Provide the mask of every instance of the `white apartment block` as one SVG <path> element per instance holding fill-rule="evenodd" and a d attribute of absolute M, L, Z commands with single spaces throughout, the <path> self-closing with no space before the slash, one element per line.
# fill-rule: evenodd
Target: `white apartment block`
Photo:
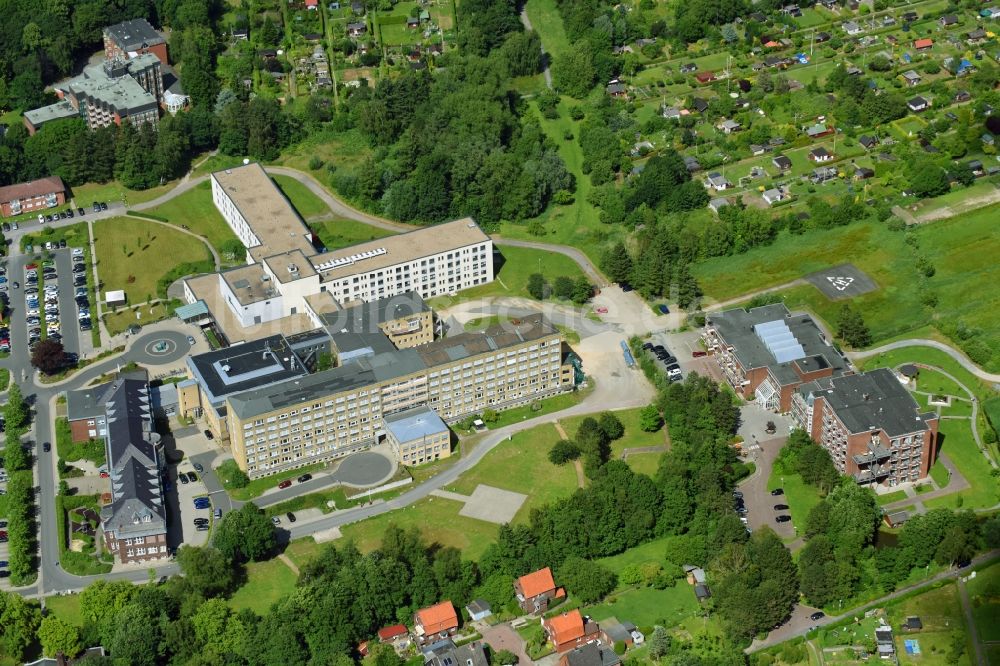
<path fill-rule="evenodd" d="M 247 265 L 218 274 L 217 283 L 199 278 L 184 284 L 188 301 L 224 302 L 239 327 L 251 327 L 295 315 L 305 315 L 318 322 L 320 313 L 308 303 L 310 298 L 327 293 L 338 303 L 368 302 L 414 291 L 424 298 L 450 294 L 494 280 L 493 242 L 470 217 L 333 251 L 318 253 L 311 232 L 260 165 L 255 163 L 211 174 L 213 201 L 224 219 L 247 249 Z"/>

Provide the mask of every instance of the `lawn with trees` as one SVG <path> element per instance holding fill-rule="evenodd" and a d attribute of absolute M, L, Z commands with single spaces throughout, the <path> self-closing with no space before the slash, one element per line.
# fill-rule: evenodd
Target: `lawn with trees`
<path fill-rule="evenodd" d="M 154 208 L 142 211 L 139 215 L 151 217 L 186 229 L 206 239 L 216 250 L 227 265 L 242 265 L 245 261 L 245 251 L 242 244 L 222 217 L 212 201 L 211 182 L 203 182 L 184 193 Z"/>

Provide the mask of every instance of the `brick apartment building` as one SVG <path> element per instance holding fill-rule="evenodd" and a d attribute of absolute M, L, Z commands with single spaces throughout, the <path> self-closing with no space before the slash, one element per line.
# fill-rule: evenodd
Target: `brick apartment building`
<path fill-rule="evenodd" d="M 66 200 L 67 188 L 59 176 L 50 176 L 42 179 L 0 187 L 0 216 L 9 217 L 29 213 L 35 213 L 64 204 Z"/>
<path fill-rule="evenodd" d="M 707 315 L 704 335 L 706 345 L 718 363 L 723 375 L 741 397 L 771 411 L 789 412 L 793 394 L 801 384 L 823 378 L 838 376 L 850 371 L 846 359 L 837 351 L 811 318 L 804 314 L 791 314 L 783 304 L 774 304 L 748 310 L 738 308 Z"/>
<path fill-rule="evenodd" d="M 166 514 L 161 479 L 164 463 L 161 438 L 154 428 L 152 399 L 146 379 L 120 378 L 112 382 L 86 390 L 70 392 L 67 396 L 67 412 L 81 416 L 77 420 L 80 437 L 104 437 L 111 488 L 111 503 L 101 509 L 100 516 L 105 548 L 121 563 L 135 563 L 159 560 L 168 558 Z"/>
<path fill-rule="evenodd" d="M 859 484 L 884 484 L 892 486 L 926 477 L 936 458 L 938 417 L 935 412 L 921 412 L 915 399 L 891 370 L 882 368 L 866 373 L 825 378 L 803 384 L 794 394 L 791 412 L 798 424 L 808 432 L 814 440 L 829 451 L 839 472 L 853 476 Z"/>
<path fill-rule="evenodd" d="M 103 31 L 103 38 L 105 58 L 109 60 L 122 59 L 130 59 L 142 54 L 153 53 L 163 65 L 169 63 L 167 43 L 163 36 L 144 18 L 137 18 L 106 27 Z"/>
<path fill-rule="evenodd" d="M 548 608 L 550 600 L 565 597 L 565 589 L 557 588 L 550 568 L 547 567 L 523 576 L 515 580 L 514 585 L 515 596 L 522 610 L 526 613 L 544 613 Z"/>

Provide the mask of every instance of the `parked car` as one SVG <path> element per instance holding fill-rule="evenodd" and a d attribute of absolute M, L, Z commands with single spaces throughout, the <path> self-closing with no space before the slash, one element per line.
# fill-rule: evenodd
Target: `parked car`
<path fill-rule="evenodd" d="M 51 443 L 49 442 L 44 442 L 43 445 L 43 451 L 46 452 L 50 452 L 51 450 Z"/>
<path fill-rule="evenodd" d="M 221 519 L 222 517 L 222 509 L 220 508 L 216 508 L 214 512 L 214 518 L 217 519 Z"/>
<path fill-rule="evenodd" d="M 785 511 L 789 510 L 789 506 L 785 504 L 775 504 L 772 508 L 776 511 Z"/>
<path fill-rule="evenodd" d="M 275 516 L 271 518 L 272 523 L 275 525 L 279 525 L 280 523 L 280 518 L 276 516 Z"/>
<path fill-rule="evenodd" d="M 777 496 L 785 494 L 784 493 L 782 488 L 776 488 L 772 490 L 771 490 L 770 494 L 773 496 Z"/>
<path fill-rule="evenodd" d="M 189 482 L 197 482 L 198 480 L 198 476 L 193 472 L 188 472 L 187 474 L 187 478 Z"/>
<path fill-rule="evenodd" d="M 791 521 L 791 517 L 788 515 L 779 515 L 774 519 L 778 523 L 785 523 Z"/>
<path fill-rule="evenodd" d="M 178 473 L 178 478 L 179 482 L 183 485 L 188 485 L 189 481 L 184 473 Z"/>
<path fill-rule="evenodd" d="M 293 484 L 291 480 L 285 480 L 281 482 L 276 486 L 280 489 L 284 489 L 289 487 Z"/>
<path fill-rule="evenodd" d="M 294 514 L 292 512 L 288 512 L 287 514 L 286 512 L 286 517 L 290 523 L 292 523 L 296 522 L 296 518 Z"/>
<path fill-rule="evenodd" d="M 200 473 L 204 473 L 204 469 L 203 467 L 200 463 L 194 462 L 193 461 L 192 465 L 195 470 Z"/>
<path fill-rule="evenodd" d="M 303 483 L 308 481 L 312 478 L 311 474 L 306 473 L 298 477 L 297 481 L 300 483 Z"/>
<path fill-rule="evenodd" d="M 816 621 L 821 619 L 825 617 L 825 613 L 821 611 L 818 611 L 813 613 L 809 616 L 811 621 Z"/>
<path fill-rule="evenodd" d="M 210 430 L 206 429 L 205 431 L 204 429 L 204 434 L 207 439 L 212 440 L 214 439 L 214 435 Z"/>
<path fill-rule="evenodd" d="M 667 305 L 665 304 L 660 304 L 656 306 L 659 313 L 665 315 L 670 313 L 670 311 Z"/>

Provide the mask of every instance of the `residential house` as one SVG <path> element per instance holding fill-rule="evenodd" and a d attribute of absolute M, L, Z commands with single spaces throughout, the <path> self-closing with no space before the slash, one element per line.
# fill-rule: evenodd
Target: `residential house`
<path fill-rule="evenodd" d="M 488 601 L 481 599 L 476 599 L 466 605 L 466 609 L 472 621 L 480 621 L 492 615 L 491 606 Z"/>
<path fill-rule="evenodd" d="M 703 603 L 712 596 L 710 589 L 707 584 L 699 583 L 694 586 L 694 592 L 697 600 L 701 603 Z"/>
<path fill-rule="evenodd" d="M 684 74 L 691 73 L 697 71 L 697 65 L 694 63 L 689 63 L 687 64 L 681 65 L 679 69 L 680 73 Z"/>
<path fill-rule="evenodd" d="M 689 585 L 694 585 L 700 583 L 705 583 L 707 579 L 704 571 L 702 568 L 692 565 L 683 565 L 682 569 L 686 575 L 686 579 Z"/>
<path fill-rule="evenodd" d="M 567 652 L 560 657 L 558 666 L 617 666 L 621 665 L 621 659 L 612 648 L 607 645 L 598 645 L 594 642 L 582 645 Z"/>
<path fill-rule="evenodd" d="M 356 15 L 360 16 L 365 14 L 365 7 L 364 3 L 360 0 L 353 0 L 351 4 L 352 13 Z"/>
<path fill-rule="evenodd" d="M 865 180 L 874 177 L 875 173 L 873 169 L 865 167 L 859 167 L 855 169 L 853 177 L 856 180 Z"/>
<path fill-rule="evenodd" d="M 907 106 L 912 113 L 920 112 L 926 110 L 931 104 L 924 98 L 920 96 L 917 96 L 907 101 Z"/>
<path fill-rule="evenodd" d="M 782 171 L 787 171 L 792 168 L 792 164 L 791 160 L 787 156 L 781 155 L 777 155 L 771 160 L 774 166 Z"/>
<path fill-rule="evenodd" d="M 740 123 L 731 119 L 726 119 L 716 124 L 717 129 L 728 135 L 741 130 L 742 128 Z"/>
<path fill-rule="evenodd" d="M 418 29 L 420 25 L 420 21 L 418 17 L 408 17 L 406 23 L 407 28 L 413 30 Z"/>
<path fill-rule="evenodd" d="M 835 129 L 823 123 L 817 123 L 805 129 L 805 132 L 809 138 L 814 139 L 820 138 L 834 133 Z"/>
<path fill-rule="evenodd" d="M 753 156 L 758 156 L 762 155 L 766 152 L 766 148 L 762 145 L 756 144 L 749 144 L 749 150 Z"/>
<path fill-rule="evenodd" d="M 696 81 L 701 84 L 706 84 L 716 80 L 716 77 L 714 73 L 710 71 L 704 71 L 696 74 L 695 77 Z"/>
<path fill-rule="evenodd" d="M 921 620 L 919 616 L 908 616 L 905 621 L 903 625 L 903 629 L 910 631 L 918 631 L 923 629 L 923 625 Z"/>
<path fill-rule="evenodd" d="M 733 186 L 731 182 L 721 174 L 717 172 L 712 172 L 708 174 L 705 182 L 707 187 L 720 191 L 725 191 Z"/>
<path fill-rule="evenodd" d="M 377 633 L 380 644 L 391 644 L 398 653 L 409 648 L 411 641 L 409 633 L 406 627 L 402 624 L 398 624 L 379 629 Z"/>
<path fill-rule="evenodd" d="M 958 18 L 955 14 L 950 14 L 941 17 L 938 22 L 940 26 L 945 27 L 949 27 L 958 24 Z"/>
<path fill-rule="evenodd" d="M 763 13 L 759 12 L 751 12 L 748 17 L 749 19 L 762 24 L 767 22 L 767 17 Z"/>
<path fill-rule="evenodd" d="M 127 60 L 145 54 L 154 54 L 162 64 L 168 63 L 168 51 L 167 40 L 144 18 L 136 18 L 103 28 L 103 34 L 104 56 L 106 60 Z"/>
<path fill-rule="evenodd" d="M 988 132 L 983 134 L 980 138 L 982 143 L 985 145 L 991 146 L 995 145 L 995 136 Z"/>
<path fill-rule="evenodd" d="M 249 37 L 249 29 L 244 27 L 239 28 L 234 28 L 232 32 L 232 36 L 235 40 L 240 41 L 248 41 Z"/>
<path fill-rule="evenodd" d="M 693 173 L 698 171 L 702 169 L 700 162 L 693 156 L 685 156 L 683 159 L 686 168 L 689 173 Z"/>
<path fill-rule="evenodd" d="M 633 623 L 627 621 L 623 622 L 619 622 L 616 618 L 609 618 L 601 622 L 601 636 L 605 643 L 609 645 L 614 645 L 619 642 L 627 649 L 644 643 L 644 636 Z"/>
<path fill-rule="evenodd" d="M 957 103 L 962 103 L 970 101 L 972 97 L 968 90 L 959 90 L 954 96 L 954 101 Z"/>
<path fill-rule="evenodd" d="M 848 35 L 852 36 L 857 35 L 862 33 L 863 31 L 861 27 L 857 22 L 853 21 L 848 21 L 843 24 L 843 29 Z"/>
<path fill-rule="evenodd" d="M 549 639 L 553 644 L 557 652 L 563 653 L 581 646 L 598 637 L 601 628 L 593 621 L 585 621 L 579 610 L 575 609 L 550 618 L 543 617 L 540 621 Z"/>
<path fill-rule="evenodd" d="M 433 606 L 419 610 L 414 617 L 414 632 L 420 645 L 431 643 L 450 637 L 458 630 L 458 619 L 456 611 L 451 601 L 443 601 Z"/>
<path fill-rule="evenodd" d="M 627 89 L 624 83 L 617 80 L 612 80 L 606 87 L 606 93 L 610 96 L 616 98 L 627 98 Z"/>
<path fill-rule="evenodd" d="M 987 32 L 982 28 L 978 28 L 966 34 L 968 44 L 979 45 L 987 40 Z"/>
<path fill-rule="evenodd" d="M 458 647 L 451 639 L 445 639 L 428 646 L 422 651 L 425 666 L 490 666 L 482 641 L 475 641 Z"/>
<path fill-rule="evenodd" d="M 978 177 L 982 176 L 985 174 L 983 162 L 980 160 L 971 160 L 967 165 L 974 175 Z"/>
<path fill-rule="evenodd" d="M 927 38 L 921 38 L 923 39 L 918 39 L 913 42 L 913 47 L 919 51 L 931 49 L 933 47 L 934 43 L 933 39 Z"/>
<path fill-rule="evenodd" d="M 825 167 L 819 167 L 813 170 L 810 180 L 815 184 L 819 184 L 838 178 L 838 172 L 836 168 L 831 166 L 827 166 Z"/>
<path fill-rule="evenodd" d="M 904 23 L 911 23 L 918 19 L 918 14 L 913 11 L 909 11 L 902 14 L 902 19 Z"/>
<path fill-rule="evenodd" d="M 862 135 L 859 139 L 859 143 L 866 150 L 870 150 L 879 144 L 877 137 L 866 135 Z"/>
<path fill-rule="evenodd" d="M 317 10 L 319 5 L 318 0 L 304 0 L 305 8 L 308 10 L 314 11 Z"/>
<path fill-rule="evenodd" d="M 546 567 L 521 577 L 514 581 L 515 596 L 522 610 L 526 613 L 544 613 L 547 609 L 551 599 L 560 599 L 565 598 L 565 589 L 556 587 L 550 567 Z"/>
<path fill-rule="evenodd" d="M 678 108 L 674 107 L 668 107 L 664 106 L 662 112 L 662 117 L 673 120 L 679 120 L 681 117 L 681 112 Z"/>
<path fill-rule="evenodd" d="M 827 32 L 820 32 L 815 35 L 814 39 L 815 43 L 823 43 L 828 41 L 833 37 Z"/>
<path fill-rule="evenodd" d="M 992 19 L 996 19 L 1000 18 L 1000 8 L 996 7 L 991 7 L 983 10 L 979 13 L 985 18 Z"/>
<path fill-rule="evenodd" d="M 691 105 L 694 110 L 699 113 L 703 113 L 708 110 L 709 106 L 708 102 L 702 98 L 694 97 L 691 101 Z"/>
<path fill-rule="evenodd" d="M 811 150 L 808 155 L 808 158 L 814 162 L 821 163 L 830 161 L 834 159 L 834 155 L 828 151 L 822 145 Z"/>
<path fill-rule="evenodd" d="M 730 205 L 730 201 L 726 198 L 718 197 L 710 200 L 708 206 L 713 212 L 717 213 L 724 207 Z"/>
<path fill-rule="evenodd" d="M 882 27 L 889 27 L 895 25 L 896 21 L 894 17 L 890 15 L 886 15 L 882 17 Z"/>
<path fill-rule="evenodd" d="M 882 519 L 886 526 L 892 529 L 900 527 L 909 520 L 910 516 L 909 512 L 905 511 L 891 511 L 884 513 Z"/>
<path fill-rule="evenodd" d="M 875 629 L 875 636 L 878 656 L 882 659 L 889 660 L 895 660 L 895 646 L 891 626 L 886 623 L 884 618 L 880 618 L 880 623 Z"/>
<path fill-rule="evenodd" d="M 920 84 L 922 79 L 918 73 L 913 70 L 908 70 L 901 75 L 905 83 L 911 87 L 916 86 Z"/>
<path fill-rule="evenodd" d="M 347 25 L 348 33 L 351 37 L 357 37 L 363 35 L 367 32 L 367 26 L 366 22 L 354 22 Z"/>
<path fill-rule="evenodd" d="M 7 217 L 19 215 L 23 213 L 37 213 L 43 210 L 61 205 L 66 202 L 67 188 L 59 176 L 50 176 L 45 178 L 22 183 L 0 187 L 0 217 Z"/>
<path fill-rule="evenodd" d="M 773 188 L 764 191 L 762 194 L 762 198 L 770 207 L 786 199 L 787 195 L 781 189 Z"/>
<path fill-rule="evenodd" d="M 646 154 L 650 152 L 654 149 L 654 145 L 650 142 L 646 140 L 635 143 L 630 153 L 631 157 L 638 157 Z"/>

